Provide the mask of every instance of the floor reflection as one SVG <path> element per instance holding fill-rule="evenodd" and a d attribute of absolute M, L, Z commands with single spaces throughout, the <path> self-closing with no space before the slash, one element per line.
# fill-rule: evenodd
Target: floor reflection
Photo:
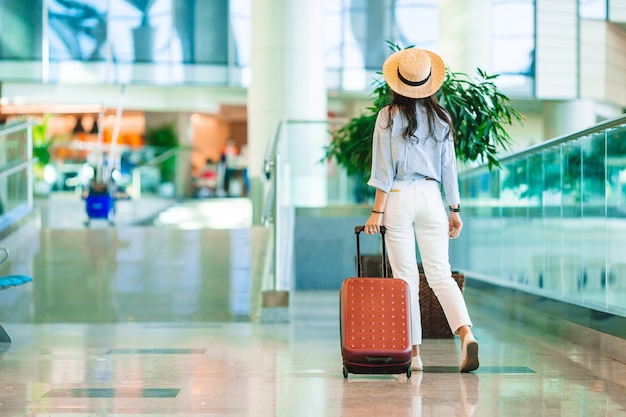
<path fill-rule="evenodd" d="M 205 202 L 191 202 L 181 206 L 193 209 L 186 213 L 196 213 L 196 222 L 204 222 L 214 227 L 187 229 L 179 227 L 131 226 L 80 228 L 39 227 L 35 222 L 27 225 L 17 234 L 9 237 L 2 243 L 10 247 L 11 257 L 0 266 L 0 275 L 17 273 L 33 276 L 33 281 L 26 291 L 12 291 L 11 295 L 19 297 L 9 315 L 3 315 L 3 319 L 16 322 L 55 323 L 170 322 L 248 321 L 251 313 L 251 277 L 252 265 L 251 228 L 240 226 L 250 222 L 251 208 L 245 199 L 231 200 L 228 206 L 225 201 Z M 183 222 L 192 221 L 188 217 L 178 219 Z"/>
<path fill-rule="evenodd" d="M 622 415 L 626 405 L 626 365 L 559 338 L 556 334 L 524 326 L 514 315 L 495 314 L 494 302 L 483 289 L 467 285 L 464 292 L 475 326 L 475 334 L 481 346 L 481 368 L 473 374 L 458 374 L 459 344 L 455 339 L 426 339 L 420 349 L 426 372 L 414 372 L 410 380 L 404 375 L 351 375 L 344 380 L 339 343 L 337 291 L 295 291 L 290 294 L 289 323 L 264 323 L 251 320 L 251 298 L 260 284 L 251 278 L 259 237 L 255 228 L 208 229 L 189 230 L 177 227 L 133 226 L 78 228 L 38 228 L 36 224 L 1 242 L 11 249 L 11 258 L 0 266 L 0 274 L 17 273 L 33 275 L 33 282 L 0 292 L 0 321 L 12 335 L 13 344 L 0 344 L 0 416 L 67 415 L 252 416 L 256 417 L 297 416 L 325 417 L 366 416 L 553 416 Z"/>

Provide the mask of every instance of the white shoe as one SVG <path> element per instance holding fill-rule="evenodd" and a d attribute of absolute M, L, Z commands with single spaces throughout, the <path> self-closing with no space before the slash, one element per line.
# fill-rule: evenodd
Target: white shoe
<path fill-rule="evenodd" d="M 462 345 L 462 351 L 460 367 L 459 366 L 460 372 L 469 372 L 475 370 L 479 367 L 478 350 L 478 344 L 477 342 L 472 334 L 465 335 Z"/>
<path fill-rule="evenodd" d="M 411 368 L 414 371 L 423 371 L 423 365 L 421 359 L 419 355 L 412 357 Z"/>

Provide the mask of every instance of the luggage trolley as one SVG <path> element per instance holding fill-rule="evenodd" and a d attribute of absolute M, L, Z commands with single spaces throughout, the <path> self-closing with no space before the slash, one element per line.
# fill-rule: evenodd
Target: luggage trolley
<path fill-rule="evenodd" d="M 85 199 L 87 218 L 84 223 L 88 228 L 92 219 L 103 219 L 107 220 L 108 224 L 112 226 L 114 225 L 115 208 L 115 198 L 114 185 L 93 182 L 89 186 Z"/>
<path fill-rule="evenodd" d="M 105 165 L 103 159 L 103 151 L 104 133 L 102 129 L 104 125 L 104 117 L 105 113 L 104 108 L 100 109 L 98 117 L 98 145 L 97 163 L 95 171 L 96 175 L 94 179 L 90 184 L 84 197 L 86 205 L 87 219 L 84 223 L 87 228 L 90 224 L 91 219 L 106 219 L 110 226 L 114 226 L 115 204 L 117 189 L 115 182 L 112 176 L 112 170 L 114 167 L 114 156 L 117 155 L 117 144 L 123 108 L 123 99 L 125 92 L 125 85 L 121 85 L 120 102 L 117 109 L 112 137 L 108 153 L 108 164 Z"/>

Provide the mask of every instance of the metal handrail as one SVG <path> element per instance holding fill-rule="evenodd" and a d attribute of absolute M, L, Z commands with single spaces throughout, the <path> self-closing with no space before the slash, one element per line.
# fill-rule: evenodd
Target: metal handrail
<path fill-rule="evenodd" d="M 17 123 L 8 125 L 0 125 L 0 136 L 7 135 L 27 129 L 30 126 L 34 126 L 37 124 L 33 122 L 21 122 Z"/>
<path fill-rule="evenodd" d="M 280 132 L 284 121 L 280 120 L 275 124 L 274 128 L 264 159 L 264 169 L 265 179 L 268 180 L 270 179 L 272 169 L 275 167 L 275 158 L 280 136 Z"/>
<path fill-rule="evenodd" d="M 148 166 L 156 166 L 174 156 L 175 156 L 180 153 L 183 149 L 179 147 L 175 147 L 177 148 L 171 148 L 166 151 L 143 164 L 141 165 Z"/>
<path fill-rule="evenodd" d="M 267 198 L 262 212 L 261 219 L 261 224 L 265 227 L 269 227 L 275 220 L 273 215 L 274 211 L 275 191 L 275 187 L 271 186 L 268 192 Z"/>
<path fill-rule="evenodd" d="M 277 179 L 275 174 L 277 151 L 280 139 L 280 133 L 284 122 L 280 120 L 275 124 L 273 132 L 264 157 L 263 177 L 266 182 L 271 181 L 266 199 L 261 214 L 261 223 L 266 227 L 270 227 L 271 224 L 275 222 L 275 210 Z"/>
<path fill-rule="evenodd" d="M 5 178 L 28 167 L 37 163 L 38 162 L 38 158 L 32 158 L 28 160 L 16 165 L 14 165 L 10 168 L 4 171 L 0 172 L 0 179 Z"/>
<path fill-rule="evenodd" d="M 622 126 L 626 124 L 626 113 L 617 117 L 601 122 L 586 129 L 570 134 L 563 135 L 555 138 L 530 147 L 518 152 L 504 156 L 499 159 L 500 163 L 503 163 L 537 153 L 560 144 L 576 140 L 582 137 L 597 133 L 600 133 L 610 128 Z M 481 165 L 481 166 L 470 168 L 463 171 L 463 174 L 471 173 L 475 171 L 484 169 L 487 165 Z"/>

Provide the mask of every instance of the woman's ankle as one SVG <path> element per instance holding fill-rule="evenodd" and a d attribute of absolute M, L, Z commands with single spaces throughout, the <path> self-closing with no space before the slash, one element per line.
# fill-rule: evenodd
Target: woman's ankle
<path fill-rule="evenodd" d="M 473 334 L 470 327 L 466 325 L 459 328 L 457 332 L 458 332 L 461 342 L 463 342 L 466 336 Z"/>
<path fill-rule="evenodd" d="M 413 355 L 413 357 L 415 357 L 419 356 L 419 346 L 417 345 L 413 345 L 412 349 Z"/>

